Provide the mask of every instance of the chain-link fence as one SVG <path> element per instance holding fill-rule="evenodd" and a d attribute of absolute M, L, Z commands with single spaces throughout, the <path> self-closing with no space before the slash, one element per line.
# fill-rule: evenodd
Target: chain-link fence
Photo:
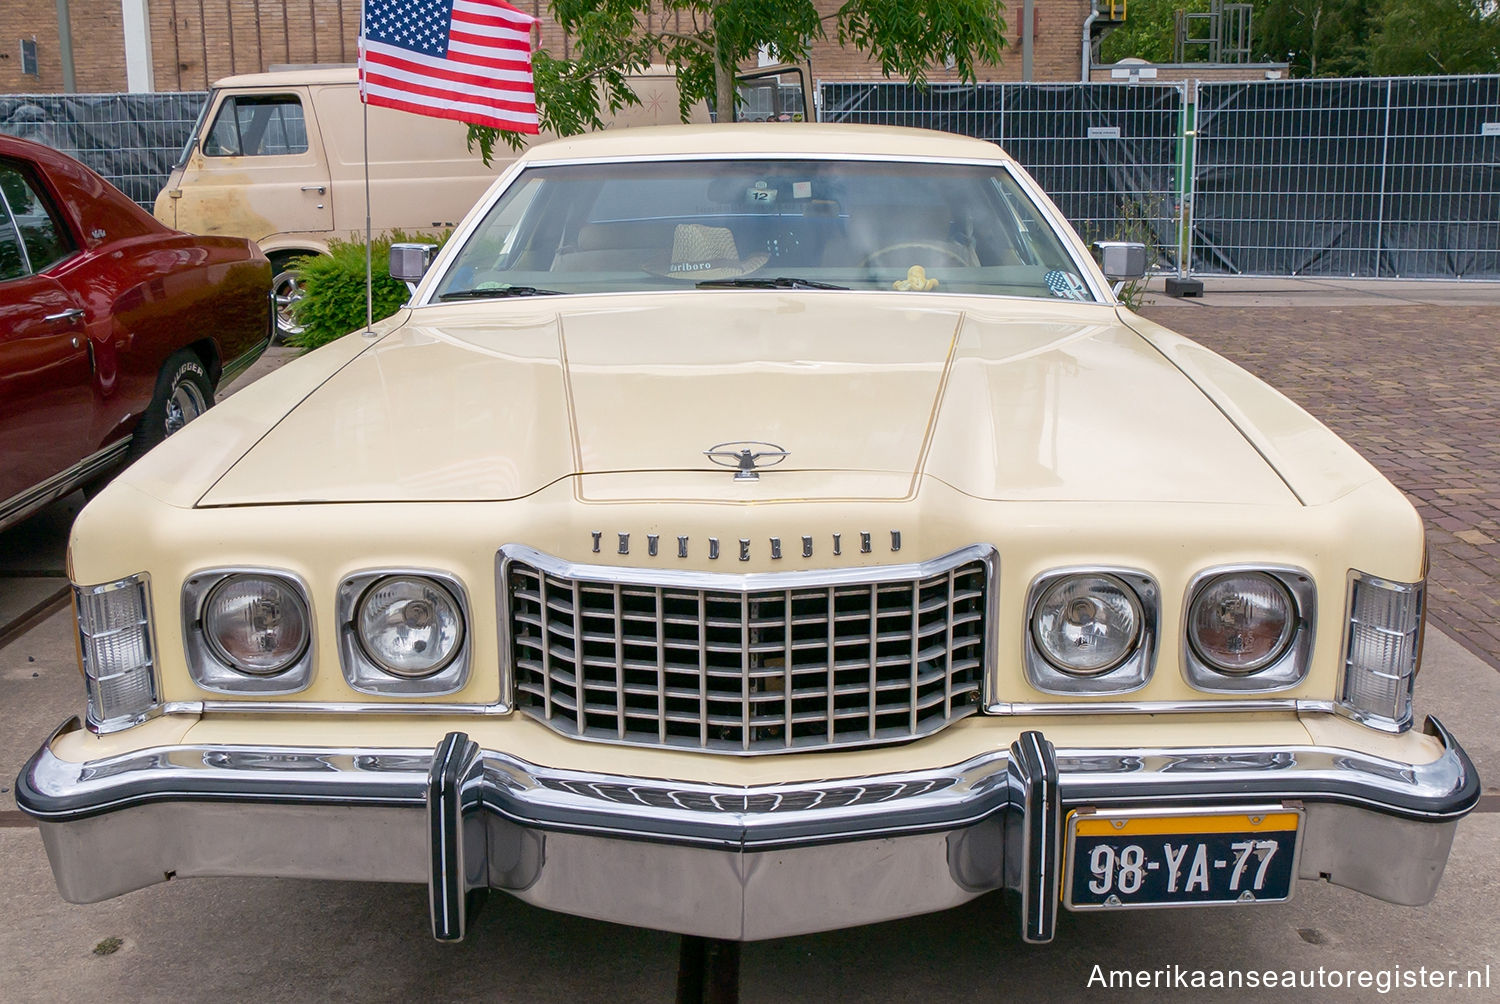
<path fill-rule="evenodd" d="M 206 91 L 146 94 L 60 94 L 0 96 L 0 132 L 40 142 L 77 158 L 149 210 L 189 137 L 206 100 Z"/>
<path fill-rule="evenodd" d="M 1134 239 L 1149 244 L 1162 266 L 1176 268 L 1185 86 L 1113 84 L 1002 84 L 914 86 L 902 83 L 820 83 L 822 120 L 921 127 L 955 132 L 999 143 L 1033 174 L 1085 239 Z"/>
<path fill-rule="evenodd" d="M 1196 113 L 1192 226 L 1192 270 L 1201 274 L 1298 275 L 1373 277 L 1500 278 L 1500 76 L 1273 81 L 1199 84 Z"/>

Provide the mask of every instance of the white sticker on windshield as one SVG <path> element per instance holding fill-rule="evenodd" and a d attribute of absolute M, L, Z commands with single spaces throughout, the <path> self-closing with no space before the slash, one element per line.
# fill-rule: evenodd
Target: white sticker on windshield
<path fill-rule="evenodd" d="M 802 181 L 800 182 L 794 182 L 792 186 L 792 197 L 795 199 L 810 199 L 812 196 L 812 185 L 810 181 Z"/>

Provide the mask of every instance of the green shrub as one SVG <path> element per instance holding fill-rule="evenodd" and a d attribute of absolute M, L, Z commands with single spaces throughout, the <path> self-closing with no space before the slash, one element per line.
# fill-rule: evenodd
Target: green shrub
<path fill-rule="evenodd" d="M 301 274 L 303 295 L 294 310 L 302 332 L 288 338 L 288 343 L 310 350 L 335 340 L 350 332 L 363 329 L 366 322 L 366 257 L 364 241 L 334 239 L 329 242 L 330 254 L 304 257 L 295 261 Z M 399 230 L 376 238 L 372 245 L 372 281 L 373 319 L 377 321 L 393 315 L 410 296 L 404 282 L 391 278 L 389 272 L 389 248 L 392 243 L 415 241 L 442 244 L 448 235 L 408 234 Z"/>

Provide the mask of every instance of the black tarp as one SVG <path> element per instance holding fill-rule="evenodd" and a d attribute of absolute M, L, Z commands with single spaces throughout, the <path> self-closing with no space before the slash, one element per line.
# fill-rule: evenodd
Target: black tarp
<path fill-rule="evenodd" d="M 1198 89 L 1197 137 L 1193 191 L 1193 271 L 1197 273 L 1379 277 L 1500 278 L 1500 76 L 1471 77 L 1313 80 L 1201 84 Z"/>

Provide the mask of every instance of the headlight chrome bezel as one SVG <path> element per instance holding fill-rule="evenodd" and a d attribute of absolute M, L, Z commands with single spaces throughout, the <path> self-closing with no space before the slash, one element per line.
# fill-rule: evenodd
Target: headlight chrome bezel
<path fill-rule="evenodd" d="M 182 591 L 182 622 L 189 673 L 198 688 L 212 693 L 231 694 L 287 695 L 304 691 L 312 683 L 314 656 L 317 646 L 317 623 L 307 584 L 301 577 L 285 569 L 249 566 L 206 568 L 192 573 L 185 579 Z M 270 674 L 243 671 L 227 661 L 207 637 L 203 617 L 208 600 L 222 584 L 235 577 L 261 577 L 278 580 L 299 600 L 307 627 L 306 643 L 298 657 L 285 668 Z"/>
<path fill-rule="evenodd" d="M 400 567 L 363 570 L 345 577 L 340 583 L 336 595 L 336 608 L 341 666 L 346 682 L 356 692 L 379 696 L 443 696 L 462 690 L 468 682 L 471 665 L 473 623 L 468 595 L 463 583 L 453 575 L 435 570 Z M 429 580 L 446 591 L 456 603 L 461 621 L 462 635 L 458 649 L 441 669 L 427 676 L 405 677 L 390 673 L 371 658 L 360 635 L 357 619 L 361 603 L 368 590 L 380 580 L 407 577 Z"/>
<path fill-rule="evenodd" d="M 1149 683 L 1153 671 L 1159 635 L 1161 593 L 1156 579 L 1142 570 L 1109 566 L 1072 566 L 1046 571 L 1035 578 L 1028 589 L 1026 606 L 1024 666 L 1028 682 L 1041 693 L 1067 696 L 1088 695 L 1121 695 L 1141 689 Z M 1104 577 L 1118 581 L 1135 599 L 1140 618 L 1134 648 L 1112 667 L 1090 674 L 1070 672 L 1058 667 L 1042 651 L 1035 634 L 1035 622 L 1041 600 L 1062 581 L 1079 577 Z"/>
<path fill-rule="evenodd" d="M 1317 589 L 1311 572 L 1296 566 L 1238 563 L 1205 568 L 1193 577 L 1185 594 L 1182 619 L 1182 663 L 1184 678 L 1197 691 L 1222 694 L 1265 693 L 1291 689 L 1303 683 L 1311 669 L 1311 658 L 1316 629 Z M 1235 672 L 1217 668 L 1200 655 L 1190 634 L 1194 605 L 1208 585 L 1225 576 L 1262 574 L 1278 583 L 1291 598 L 1293 624 L 1291 632 L 1280 653 L 1265 665 L 1250 671 Z"/>

